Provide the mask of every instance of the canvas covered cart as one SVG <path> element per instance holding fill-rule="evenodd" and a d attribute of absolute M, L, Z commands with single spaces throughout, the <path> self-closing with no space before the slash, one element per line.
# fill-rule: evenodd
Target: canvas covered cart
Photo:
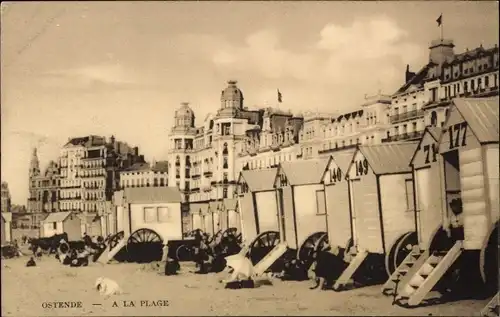
<path fill-rule="evenodd" d="M 454 99 L 451 104 L 448 115 L 444 123 L 438 145 L 439 155 L 435 158 L 440 167 L 439 171 L 440 177 L 434 177 L 433 182 L 441 180 L 442 205 L 440 209 L 442 214 L 442 229 L 431 240 L 429 252 L 416 271 L 411 274 L 398 293 L 398 303 L 411 306 L 419 305 L 432 289 L 439 288 L 443 281 L 455 282 L 447 285 L 452 291 L 478 293 L 493 295 L 498 291 L 498 232 L 499 210 L 499 97 L 491 98 Z M 420 221 L 421 227 L 428 231 L 434 226 Z M 419 187 L 431 186 L 430 181 Z M 417 192 L 417 197 L 421 198 L 421 193 Z"/>
<path fill-rule="evenodd" d="M 339 290 L 343 289 L 354 281 L 364 284 L 372 284 L 384 281 L 390 276 L 399 264 L 418 242 L 415 229 L 412 171 L 409 164 L 417 146 L 417 142 L 407 142 L 403 143 L 388 143 L 366 146 L 358 146 L 347 172 L 351 198 L 351 222 L 353 237 L 344 258 L 350 263 L 334 284 L 334 289 Z"/>

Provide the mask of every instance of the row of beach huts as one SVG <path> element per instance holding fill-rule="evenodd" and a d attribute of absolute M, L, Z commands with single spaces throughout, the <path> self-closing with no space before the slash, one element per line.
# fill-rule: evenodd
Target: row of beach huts
<path fill-rule="evenodd" d="M 114 234 L 115 239 L 110 239 L 110 258 L 122 248 L 139 244 L 189 241 L 188 232 L 198 230 L 215 237 L 235 234 L 254 264 L 266 259 L 264 270 L 272 269 L 278 259 L 298 259 L 306 265 L 312 265 L 314 254 L 325 253 L 332 263 L 329 277 L 334 279 L 333 288 L 338 291 L 365 284 L 380 284 L 384 294 L 393 296 L 398 304 L 404 306 L 416 306 L 435 300 L 435 294 L 495 295 L 498 291 L 499 159 L 499 98 L 456 99 L 451 103 L 448 115 L 442 127 L 427 127 L 420 141 L 376 144 L 334 151 L 328 158 L 283 162 L 276 168 L 242 171 L 239 176 L 237 197 L 204 203 L 181 204 L 181 194 L 175 188 L 128 188 L 115 194 L 113 211 L 100 219 L 101 232 Z"/>

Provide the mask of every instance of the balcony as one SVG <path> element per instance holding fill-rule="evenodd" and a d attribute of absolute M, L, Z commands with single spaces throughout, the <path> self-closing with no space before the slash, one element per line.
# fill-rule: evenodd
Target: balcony
<path fill-rule="evenodd" d="M 390 118 L 390 121 L 392 124 L 395 123 L 406 121 L 417 118 L 423 117 L 424 115 L 424 111 L 422 110 L 414 110 L 407 112 L 394 115 L 393 114 Z"/>
<path fill-rule="evenodd" d="M 384 143 L 399 141 L 409 141 L 421 138 L 423 134 L 424 130 L 419 130 L 421 131 L 416 131 L 408 133 L 399 134 L 399 135 L 390 136 L 381 140 L 383 144 Z"/>
<path fill-rule="evenodd" d="M 206 170 L 208 171 L 204 171 L 203 174 L 205 177 L 209 177 L 213 175 L 213 171 L 211 170 Z"/>

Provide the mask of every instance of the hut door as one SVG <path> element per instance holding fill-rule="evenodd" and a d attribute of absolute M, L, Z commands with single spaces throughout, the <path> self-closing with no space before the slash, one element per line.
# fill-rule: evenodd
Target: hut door
<path fill-rule="evenodd" d="M 458 240 L 464 240 L 461 236 L 463 233 L 463 227 L 461 195 L 460 173 L 459 154 L 458 150 L 454 150 L 443 154 L 446 201 L 446 212 L 450 221 L 452 236 Z"/>
<path fill-rule="evenodd" d="M 283 191 L 281 188 L 276 191 L 277 195 L 279 219 L 280 227 L 280 237 L 282 241 L 286 241 L 286 236 L 285 217 L 283 201 Z"/>
<path fill-rule="evenodd" d="M 357 191 L 355 189 L 360 183 L 360 179 L 354 179 L 347 182 L 349 183 L 349 187 L 350 197 L 349 197 L 351 208 L 350 207 L 351 213 L 351 227 L 352 233 L 353 245 L 357 244 L 356 223 L 356 210 L 355 201 L 354 197 L 355 197 Z"/>

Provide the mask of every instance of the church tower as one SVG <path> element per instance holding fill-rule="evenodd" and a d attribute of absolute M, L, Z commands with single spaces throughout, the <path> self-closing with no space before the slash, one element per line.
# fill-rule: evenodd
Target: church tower
<path fill-rule="evenodd" d="M 30 164 L 30 169 L 29 174 L 30 178 L 35 176 L 39 176 L 40 175 L 40 171 L 39 162 L 37 154 L 37 150 L 38 149 L 34 148 L 32 154 L 32 156 Z"/>

